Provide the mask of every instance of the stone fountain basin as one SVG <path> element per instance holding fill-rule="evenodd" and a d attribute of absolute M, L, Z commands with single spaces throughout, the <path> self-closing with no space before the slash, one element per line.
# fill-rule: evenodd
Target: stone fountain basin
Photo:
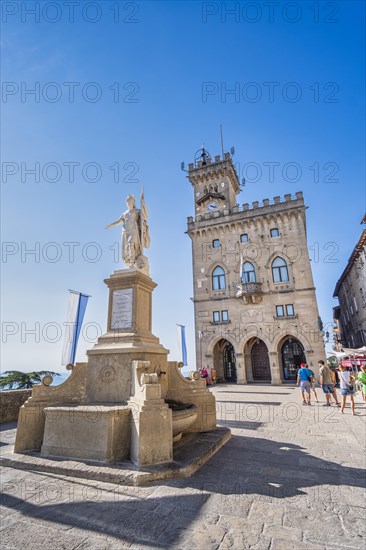
<path fill-rule="evenodd" d="M 165 400 L 172 412 L 173 436 L 173 442 L 177 442 L 181 439 L 183 432 L 187 431 L 193 424 L 196 421 L 198 412 L 197 406 L 193 404 L 185 404 L 180 402 L 169 400 Z"/>

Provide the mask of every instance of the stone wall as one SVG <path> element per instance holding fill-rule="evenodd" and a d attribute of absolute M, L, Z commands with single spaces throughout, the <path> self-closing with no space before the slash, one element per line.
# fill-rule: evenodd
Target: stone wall
<path fill-rule="evenodd" d="M 16 390 L 0 391 L 0 423 L 12 422 L 18 420 L 19 409 L 24 403 L 32 394 L 32 390 L 31 389 L 27 390 Z"/>

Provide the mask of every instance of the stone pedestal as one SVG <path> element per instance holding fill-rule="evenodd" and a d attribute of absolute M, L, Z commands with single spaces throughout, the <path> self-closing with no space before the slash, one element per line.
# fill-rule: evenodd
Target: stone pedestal
<path fill-rule="evenodd" d="M 131 365 L 133 360 L 150 361 L 151 371 L 166 370 L 168 351 L 160 344 L 159 339 L 152 334 L 152 291 L 157 286 L 148 275 L 137 269 L 125 269 L 114 272 L 105 282 L 109 289 L 109 300 L 107 326 L 107 332 L 98 339 L 98 343 L 88 352 L 88 365 L 86 387 L 86 394 L 88 402 L 99 403 L 103 402 L 114 403 L 126 402 L 130 398 L 131 376 Z"/>

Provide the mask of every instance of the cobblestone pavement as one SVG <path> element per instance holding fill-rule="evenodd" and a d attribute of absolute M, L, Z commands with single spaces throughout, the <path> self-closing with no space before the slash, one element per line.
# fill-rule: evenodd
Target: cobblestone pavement
<path fill-rule="evenodd" d="M 298 389 L 290 386 L 252 385 L 248 386 L 222 385 L 214 388 L 220 424 L 231 428 L 233 437 L 200 471 L 190 478 L 160 482 L 144 487 L 128 487 L 82 479 L 4 468 L 1 477 L 3 495 L 0 530 L 1 549 L 54 550 L 113 550 L 129 547 L 133 549 L 172 548 L 206 550 L 247 549 L 272 550 L 365 549 L 365 427 L 366 409 L 358 397 L 355 418 L 348 407 L 342 416 L 336 407 L 323 408 L 324 398 L 318 388 L 320 404 L 302 407 Z M 2 445 L 10 444 L 14 438 L 14 428 L 2 431 Z"/>

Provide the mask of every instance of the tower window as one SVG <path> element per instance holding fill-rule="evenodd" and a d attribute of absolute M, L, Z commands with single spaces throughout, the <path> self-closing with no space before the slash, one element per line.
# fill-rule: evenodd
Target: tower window
<path fill-rule="evenodd" d="M 250 262 L 246 262 L 243 264 L 242 271 L 242 283 L 245 283 L 256 282 L 256 276 L 254 266 Z"/>
<path fill-rule="evenodd" d="M 277 305 L 276 308 L 276 313 L 277 317 L 284 317 L 284 307 L 281 305 Z"/>
<path fill-rule="evenodd" d="M 282 305 L 280 305 L 276 306 L 276 316 L 279 317 L 293 317 L 295 316 L 293 304 L 288 304 L 284 306 Z"/>
<path fill-rule="evenodd" d="M 228 322 L 229 320 L 228 310 L 223 310 L 221 311 L 214 311 L 213 314 L 213 322 L 216 323 L 224 322 Z"/>
<path fill-rule="evenodd" d="M 219 239 L 214 239 L 212 242 L 212 247 L 217 249 L 218 247 L 219 249 L 220 243 Z"/>
<path fill-rule="evenodd" d="M 244 233 L 240 235 L 240 242 L 243 243 L 247 242 L 249 241 L 248 234 L 246 233 Z"/>
<path fill-rule="evenodd" d="M 225 273 L 222 267 L 218 266 L 213 270 L 212 275 L 212 286 L 213 290 L 219 290 L 226 289 L 226 280 Z"/>
<path fill-rule="evenodd" d="M 275 283 L 284 282 L 288 282 L 289 278 L 288 269 L 286 261 L 282 258 L 278 257 L 276 257 L 272 263 L 272 270 L 273 282 Z"/>
<path fill-rule="evenodd" d="M 279 232 L 278 228 L 274 228 L 270 230 L 270 233 L 271 237 L 279 237 Z"/>

